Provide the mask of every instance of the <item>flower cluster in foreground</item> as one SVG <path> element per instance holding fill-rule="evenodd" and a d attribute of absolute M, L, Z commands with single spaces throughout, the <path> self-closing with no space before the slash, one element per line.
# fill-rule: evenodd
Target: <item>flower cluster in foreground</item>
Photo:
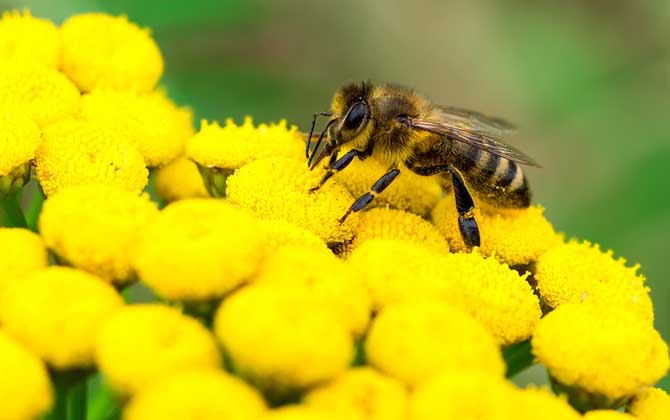
<path fill-rule="evenodd" d="M 60 27 L 24 12 L 9 12 L 0 19 L 0 199 L 7 209 L 32 176 L 47 199 L 31 227 L 0 227 L 0 419 L 27 420 L 40 417 L 82 419 L 82 383 L 100 375 L 105 390 L 89 393 L 91 419 L 109 418 L 117 411 L 127 420 L 292 419 L 415 420 L 432 419 L 670 419 L 670 395 L 653 385 L 669 371 L 668 345 L 653 327 L 653 305 L 639 269 L 586 241 L 568 240 L 554 230 L 540 206 L 511 212 L 484 206 L 474 211 L 481 227 L 482 247 L 467 250 L 458 231 L 453 195 L 442 193 L 440 179 L 403 174 L 398 182 L 378 196 L 371 210 L 353 214 L 343 224 L 338 221 L 357 196 L 368 190 L 384 169 L 372 159 L 353 164 L 316 192 L 310 192 L 324 174 L 324 166 L 309 172 L 304 159 L 304 136 L 285 122 L 265 124 L 203 121 L 198 132 L 192 126 L 190 110 L 176 106 L 157 85 L 163 70 L 161 54 L 149 32 L 123 18 L 94 13 L 72 16 Z M 519 388 L 506 378 L 536 362 L 546 367 L 553 388 Z M 151 171 L 152 186 L 161 199 L 154 203 L 145 191 Z M 16 206 L 12 221 L 23 216 Z"/>

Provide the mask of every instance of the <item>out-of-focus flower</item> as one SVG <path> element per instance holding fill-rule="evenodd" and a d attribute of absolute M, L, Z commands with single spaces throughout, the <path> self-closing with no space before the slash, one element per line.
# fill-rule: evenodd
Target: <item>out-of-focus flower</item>
<path fill-rule="evenodd" d="M 474 208 L 474 214 L 479 227 L 481 239 L 480 253 L 486 256 L 493 256 L 511 265 L 524 265 L 536 260 L 543 253 L 552 247 L 561 243 L 562 239 L 560 235 L 555 232 L 552 226 L 543 214 L 544 208 L 532 206 L 526 209 L 512 210 Z M 453 195 L 449 195 L 438 203 L 432 214 L 433 222 L 446 238 L 452 251 L 467 251 L 458 226 L 458 217 Z"/>
<path fill-rule="evenodd" d="M 40 131 L 36 124 L 26 115 L 14 112 L 0 110 L 0 198 L 18 191 L 28 180 L 30 172 L 29 165 L 34 156 L 40 141 Z"/>
<path fill-rule="evenodd" d="M 18 281 L 6 286 L 0 297 L 0 322 L 5 330 L 56 369 L 88 368 L 93 364 L 94 337 L 101 323 L 123 304 L 122 298 L 112 287 L 93 275 L 67 267 L 51 267 L 28 275 Z"/>
<path fill-rule="evenodd" d="M 389 306 L 382 310 L 373 322 L 365 344 L 365 352 L 368 363 L 386 373 L 414 387 L 442 372 L 460 371 L 475 372 L 484 372 L 503 377 L 505 367 L 498 345 L 491 334 L 477 321 L 461 310 L 447 306 L 438 301 L 421 300 Z"/>
<path fill-rule="evenodd" d="M 631 315 L 627 308 L 594 304 L 563 304 L 544 317 L 537 326 L 532 341 L 533 354 L 546 366 L 550 374 L 568 393 L 573 406 L 585 408 L 609 408 L 617 406 L 625 399 L 635 394 L 642 386 L 652 384 L 662 377 L 669 368 L 668 347 L 647 320 Z"/>
<path fill-rule="evenodd" d="M 347 211 L 354 200 L 345 188 L 334 182 L 328 183 L 315 193 L 308 191 L 317 184 L 323 175 L 322 171 L 310 171 L 303 160 L 296 158 L 269 158 L 254 161 L 237 170 L 227 181 L 227 195 L 231 203 L 250 209 L 261 219 L 272 220 L 285 220 L 303 227 L 312 231 L 328 243 L 336 243 L 350 240 L 353 236 L 353 231 L 359 220 L 356 213 L 350 215 L 342 225 L 339 220 Z"/>
<path fill-rule="evenodd" d="M 241 284 L 257 271 L 264 253 L 262 230 L 258 222 L 252 216 L 222 200 L 208 199 L 186 199 L 169 204 L 141 233 L 133 258 L 135 268 L 141 280 L 163 298 L 177 300 L 206 300 L 220 297 Z"/>
<path fill-rule="evenodd" d="M 110 185 L 83 185 L 65 188 L 45 202 L 39 221 L 40 231 L 48 248 L 52 249 L 61 259 L 74 266 L 97 275 L 106 280 L 117 283 L 124 283 L 134 278 L 130 263 L 131 250 L 136 241 L 139 231 L 153 219 L 158 213 L 156 205 L 150 201 L 148 195 L 138 196 L 119 187 Z"/>
<path fill-rule="evenodd" d="M 139 194 L 147 183 L 148 173 L 141 154 L 127 142 L 127 134 L 104 125 L 72 119 L 66 119 L 50 126 L 45 129 L 42 142 L 37 150 L 35 162 L 37 178 L 45 194 L 49 196 L 67 186 L 111 184 Z"/>
<path fill-rule="evenodd" d="M 658 420 L 670 418 L 670 395 L 660 388 L 648 387 L 637 393 L 627 407 L 627 411 L 640 420 Z"/>
<path fill-rule="evenodd" d="M 5 286 L 30 273 L 40 270 L 47 266 L 47 251 L 40 237 L 34 233 L 26 229 L 18 228 L 0 228 L 0 293 Z"/>
<path fill-rule="evenodd" d="M 273 399 L 281 399 L 315 384 L 331 379 L 346 369 L 353 356 L 353 337 L 344 324 L 337 316 L 301 294 L 286 289 L 262 285 L 257 285 L 244 288 L 225 300 L 216 313 L 214 329 L 230 358 L 236 372 L 263 390 Z"/>
<path fill-rule="evenodd" d="M 594 410 L 586 413 L 583 417 L 584 420 L 635 420 L 635 417 L 628 414 L 619 412 L 612 410 Z M 663 417 L 659 417 L 660 420 Z"/>
<path fill-rule="evenodd" d="M 154 381 L 160 382 L 170 374 L 200 368 L 219 368 L 221 361 L 216 341 L 209 331 L 195 319 L 183 315 L 177 310 L 167 306 L 154 304 L 127 305 L 103 323 L 97 336 L 95 347 L 96 361 L 101 371 L 114 389 L 124 395 L 135 394 Z"/>
<path fill-rule="evenodd" d="M 183 156 L 177 158 L 172 162 L 158 169 L 155 174 L 154 185 L 158 194 L 164 203 L 168 203 L 188 198 L 203 198 L 209 196 L 197 167 L 194 162 Z"/>
<path fill-rule="evenodd" d="M 60 58 L 61 39 L 58 29 L 51 21 L 33 17 L 27 9 L 22 12 L 14 10 L 3 12 L 0 21 L 0 67 L 10 64 L 21 63 L 45 66 L 54 69 L 58 69 Z"/>
<path fill-rule="evenodd" d="M 2 380 L 0 380 L 0 395 L 2 395 L 2 412 L 0 416 L 3 420 L 25 420 L 34 419 L 45 413 L 52 406 L 53 398 L 51 386 L 45 365 L 38 357 L 26 350 L 0 329 L 0 372 L 2 372 Z"/>
<path fill-rule="evenodd" d="M 557 307 L 563 303 L 591 302 L 623 306 L 649 320 L 653 320 L 653 306 L 643 275 L 636 273 L 640 266 L 626 267 L 624 258 L 614 259 L 611 251 L 602 252 L 598 246 L 585 242 L 570 241 L 570 242 L 554 248 L 542 255 L 536 263 L 535 274 L 538 289 L 544 301 L 551 307 Z"/>
<path fill-rule="evenodd" d="M 73 80 L 82 91 L 88 92 L 98 88 L 111 88 L 117 90 L 129 90 L 147 93 L 155 87 L 163 72 L 163 60 L 159 49 L 148 30 L 140 28 L 136 24 L 129 22 L 125 16 L 116 17 L 100 13 L 87 13 L 70 17 L 61 26 L 62 44 L 62 68 L 69 78 Z"/>
<path fill-rule="evenodd" d="M 301 404 L 296 404 L 292 405 L 286 405 L 276 409 L 268 411 L 264 415 L 259 416 L 257 420 L 341 420 L 342 418 L 333 413 L 310 406 Z"/>
<path fill-rule="evenodd" d="M 515 390 L 512 396 L 511 412 L 507 415 L 510 420 L 536 420 L 539 416 L 544 420 L 577 420 L 581 419 L 580 414 L 569 405 L 565 398 L 554 395 L 548 389 L 542 388 L 536 388 L 532 386 L 521 390 Z"/>
<path fill-rule="evenodd" d="M 95 91 L 82 97 L 81 114 L 84 119 L 94 122 L 98 122 L 119 129 L 128 134 L 128 139 L 141 153 L 148 167 L 155 167 L 164 165 L 175 159 L 183 150 L 186 140 L 193 135 L 192 116 L 191 110 L 178 108 L 166 95 L 163 90 L 142 94 L 134 92 L 122 92 L 105 89 Z"/>
<path fill-rule="evenodd" d="M 330 382 L 311 390 L 303 399 L 306 404 L 338 415 L 338 418 L 356 420 L 403 420 L 407 417 L 408 395 L 403 384 L 395 379 L 387 377 L 368 367 L 362 367 L 349 370 L 341 374 Z"/>
<path fill-rule="evenodd" d="M 322 239 L 312 232 L 289 222 L 282 220 L 264 220 L 260 222 L 264 233 L 265 242 L 268 254 L 273 251 L 285 246 L 296 245 L 324 250 L 328 249 L 325 243 Z"/>
<path fill-rule="evenodd" d="M 237 378 L 222 371 L 212 370 L 195 370 L 175 374 L 140 391 L 131 401 L 124 411 L 124 420 L 221 420 L 225 419 L 248 420 L 256 420 L 266 409 L 265 403 L 257 391 Z M 155 349 L 160 352 L 159 348 Z"/>

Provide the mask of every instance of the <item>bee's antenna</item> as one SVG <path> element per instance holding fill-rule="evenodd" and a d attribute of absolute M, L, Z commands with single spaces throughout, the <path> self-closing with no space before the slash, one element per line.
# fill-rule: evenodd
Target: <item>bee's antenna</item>
<path fill-rule="evenodd" d="M 309 158 L 309 150 L 311 145 L 311 141 L 313 134 L 316 122 L 317 117 L 320 116 L 332 116 L 332 113 L 328 112 L 316 112 L 318 113 L 314 113 L 313 119 L 311 125 L 306 146 L 306 158 Z"/>
<path fill-rule="evenodd" d="M 322 132 L 321 132 L 316 144 L 314 151 L 308 161 L 308 166 L 311 166 L 312 161 L 313 161 L 322 142 L 330 126 L 338 120 L 335 119 L 331 119 L 326 125 Z"/>

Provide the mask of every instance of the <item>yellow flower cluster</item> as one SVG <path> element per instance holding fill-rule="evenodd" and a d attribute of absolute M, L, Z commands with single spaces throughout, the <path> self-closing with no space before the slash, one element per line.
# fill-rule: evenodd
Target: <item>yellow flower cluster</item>
<path fill-rule="evenodd" d="M 60 64 L 61 40 L 58 29 L 51 21 L 34 17 L 26 10 L 22 12 L 16 11 L 9 11 L 3 12 L 0 22 L 0 67 L 16 63 L 22 63 L 28 65 L 42 65 L 56 70 Z"/>
<path fill-rule="evenodd" d="M 0 228 L 0 294 L 3 288 L 20 278 L 35 271 L 39 271 L 47 266 L 47 252 L 44 244 L 41 238 L 34 233 L 26 229 L 14 228 Z"/>

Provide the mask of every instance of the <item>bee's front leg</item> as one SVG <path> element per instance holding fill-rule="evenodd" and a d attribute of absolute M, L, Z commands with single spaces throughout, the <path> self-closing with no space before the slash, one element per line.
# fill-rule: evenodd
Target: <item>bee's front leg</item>
<path fill-rule="evenodd" d="M 480 236 L 478 226 L 473 214 L 474 206 L 473 200 L 466 186 L 460 173 L 450 165 L 449 172 L 451 173 L 457 211 L 459 215 L 458 218 L 459 229 L 465 244 L 470 247 L 476 246 L 480 246 Z"/>
<path fill-rule="evenodd" d="M 338 153 L 338 149 L 335 149 L 331 154 L 329 163 L 327 167 L 327 171 L 324 175 L 319 183 L 315 186 L 310 189 L 310 192 L 314 192 L 320 189 L 325 183 L 329 179 L 336 173 L 344 169 L 353 161 L 354 157 L 361 157 L 362 152 L 356 149 L 352 149 L 346 153 L 339 159 L 337 157 Z"/>
<path fill-rule="evenodd" d="M 340 224 L 344 222 L 349 215 L 353 212 L 357 212 L 365 208 L 373 200 L 375 196 L 383 191 L 400 174 L 400 170 L 396 168 L 393 168 L 388 171 L 374 183 L 369 192 L 367 192 L 359 197 L 339 220 Z"/>

